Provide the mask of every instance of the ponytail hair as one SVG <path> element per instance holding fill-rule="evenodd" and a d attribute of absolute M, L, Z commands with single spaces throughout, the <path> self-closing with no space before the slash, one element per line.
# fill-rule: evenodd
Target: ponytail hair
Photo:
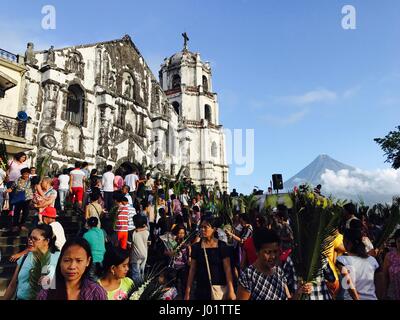
<path fill-rule="evenodd" d="M 39 230 L 41 234 L 45 239 L 49 241 L 49 250 L 51 253 L 55 253 L 58 250 L 55 244 L 56 242 L 56 237 L 54 234 L 51 226 L 46 224 L 41 224 L 37 226 L 32 230 Z"/>
<path fill-rule="evenodd" d="M 121 248 L 119 247 L 115 247 L 109 244 L 106 247 L 106 251 L 103 259 L 102 266 L 97 272 L 97 276 L 100 277 L 105 277 L 110 270 L 112 266 L 117 266 L 121 264 L 128 258 L 129 258 L 129 251 Z"/>
<path fill-rule="evenodd" d="M 362 230 L 359 228 L 349 228 L 351 229 L 346 229 L 344 232 L 344 240 L 350 242 L 351 246 L 350 250 L 348 251 L 362 258 L 368 258 L 368 254 L 367 254 L 365 245 L 362 241 Z"/>

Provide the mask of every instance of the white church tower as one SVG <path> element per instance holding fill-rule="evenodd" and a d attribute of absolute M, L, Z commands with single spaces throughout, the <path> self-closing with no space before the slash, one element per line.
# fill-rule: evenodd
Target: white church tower
<path fill-rule="evenodd" d="M 217 94 L 213 92 L 212 71 L 209 63 L 201 61 L 200 54 L 189 51 L 187 46 L 188 38 L 184 32 L 184 46 L 183 50 L 164 60 L 159 73 L 160 84 L 168 99 L 179 116 L 179 141 L 183 159 L 182 163 L 188 164 L 191 178 L 196 184 L 212 187 L 218 184 L 223 191 L 228 189 L 228 167 L 226 159 L 224 131 L 219 121 L 219 108 Z"/>

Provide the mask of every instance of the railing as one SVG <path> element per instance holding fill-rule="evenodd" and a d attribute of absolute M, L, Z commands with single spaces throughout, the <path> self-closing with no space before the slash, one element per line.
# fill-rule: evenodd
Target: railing
<path fill-rule="evenodd" d="M 12 136 L 23 138 L 25 138 L 26 126 L 26 122 L 18 120 L 19 119 L 9 117 L 2 115 L 0 115 L 0 133 Z"/>
<path fill-rule="evenodd" d="M 6 60 L 8 60 L 15 63 L 18 63 L 18 55 L 16 55 L 3 49 L 0 49 L 0 57 Z"/>

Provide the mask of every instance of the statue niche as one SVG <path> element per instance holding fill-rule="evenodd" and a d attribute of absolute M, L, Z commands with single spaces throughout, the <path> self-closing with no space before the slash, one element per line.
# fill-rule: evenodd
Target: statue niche
<path fill-rule="evenodd" d="M 66 70 L 69 72 L 75 73 L 79 78 L 83 80 L 84 74 L 84 65 L 85 65 L 83 61 L 82 56 L 77 50 L 70 52 L 68 55 L 68 59 L 66 62 Z"/>
<path fill-rule="evenodd" d="M 126 72 L 123 74 L 122 81 L 122 90 L 123 96 L 129 99 L 134 99 L 135 88 L 135 84 L 134 80 L 130 74 Z"/>

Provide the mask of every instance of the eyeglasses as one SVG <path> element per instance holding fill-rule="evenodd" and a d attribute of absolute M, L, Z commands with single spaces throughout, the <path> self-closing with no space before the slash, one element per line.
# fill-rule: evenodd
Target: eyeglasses
<path fill-rule="evenodd" d="M 44 240 L 44 238 L 40 239 L 37 238 L 32 236 L 30 236 L 29 235 L 28 240 L 32 240 L 30 241 L 35 242 L 42 240 Z"/>

